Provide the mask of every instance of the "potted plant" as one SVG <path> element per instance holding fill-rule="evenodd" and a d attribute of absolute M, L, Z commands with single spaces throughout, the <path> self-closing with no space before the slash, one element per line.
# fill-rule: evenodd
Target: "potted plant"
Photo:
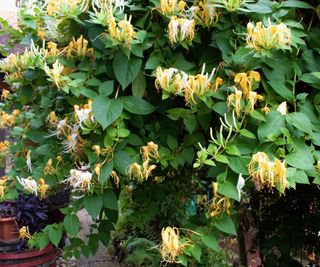
<path fill-rule="evenodd" d="M 48 207 L 45 201 L 42 200 L 37 196 L 20 191 L 17 198 L 15 200 L 5 201 L 0 204 L 2 220 L 0 220 L 0 233 L 2 234 L 0 255 L 0 262 L 1 266 L 17 266 L 24 263 L 32 264 L 32 266 L 43 264 L 51 264 L 47 266 L 55 266 L 56 251 L 51 244 L 46 245 L 43 249 L 28 249 L 28 242 L 32 239 L 32 235 L 44 229 L 47 224 L 48 226 Z M 3 220 L 8 219 L 7 222 Z"/>

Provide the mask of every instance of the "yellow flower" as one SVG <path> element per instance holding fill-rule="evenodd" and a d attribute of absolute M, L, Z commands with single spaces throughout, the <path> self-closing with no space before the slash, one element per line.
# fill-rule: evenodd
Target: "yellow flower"
<path fill-rule="evenodd" d="M 127 172 L 130 178 L 133 179 L 137 180 L 137 182 L 142 182 L 148 180 L 148 179 L 151 174 L 152 170 L 156 169 L 156 165 L 149 165 L 149 160 L 145 160 L 142 165 L 138 164 L 139 163 L 134 163 L 130 165 Z"/>
<path fill-rule="evenodd" d="M 208 209 L 209 214 L 211 217 L 215 217 L 218 216 L 224 212 L 225 212 L 230 215 L 231 214 L 230 211 L 231 203 L 230 199 L 224 196 L 219 195 L 217 191 L 218 191 L 218 184 L 219 183 L 215 182 L 213 184 L 213 197 L 210 201 L 209 206 L 209 211 Z"/>
<path fill-rule="evenodd" d="M 52 69 L 49 68 L 45 62 L 45 64 L 44 69 L 47 75 L 48 75 L 58 88 L 61 88 L 63 85 L 64 84 L 62 78 L 63 76 L 61 75 L 64 69 L 64 67 L 62 64 L 61 65 L 57 59 L 54 64 L 53 62 L 52 68 L 53 67 Z"/>
<path fill-rule="evenodd" d="M 177 11 L 177 0 L 160 0 L 160 12 L 164 15 L 169 16 L 173 14 Z M 179 1 L 179 9 L 180 7 L 184 9 L 183 4 L 182 5 Z"/>
<path fill-rule="evenodd" d="M 234 82 L 239 84 L 241 88 L 243 91 L 244 96 L 247 97 L 249 96 L 249 92 L 252 90 L 253 82 L 255 81 L 259 82 L 260 80 L 260 76 L 259 72 L 255 71 L 250 71 L 246 73 L 240 73 L 236 74 L 235 79 L 234 77 Z"/>
<path fill-rule="evenodd" d="M 46 11 L 48 15 L 53 16 L 58 16 L 56 15 L 63 16 L 68 16 L 72 17 L 73 16 L 77 16 L 85 12 L 88 6 L 88 0 L 48 0 L 46 3 Z"/>
<path fill-rule="evenodd" d="M 40 199 L 44 199 L 46 196 L 49 186 L 50 185 L 46 184 L 45 180 L 42 178 L 40 178 L 38 182 L 38 187 L 39 197 Z"/>
<path fill-rule="evenodd" d="M 5 141 L 1 141 L 0 144 L 0 154 L 7 154 L 9 152 L 9 148 L 10 142 L 6 140 Z"/>
<path fill-rule="evenodd" d="M 248 96 L 249 102 L 249 109 L 250 113 L 252 111 L 254 111 L 254 106 L 257 101 L 258 100 L 262 100 L 263 98 L 264 97 L 258 94 L 257 93 L 257 92 L 250 91 L 249 94 L 249 98 Z"/>
<path fill-rule="evenodd" d="M 87 191 L 90 190 L 92 177 L 92 173 L 88 172 L 89 171 L 81 170 L 71 169 L 69 178 L 63 181 L 70 184 L 69 185 L 73 187 L 74 191 L 75 190 Z"/>
<path fill-rule="evenodd" d="M 22 185 L 25 190 L 36 195 L 36 196 L 38 195 L 37 188 L 37 183 L 32 177 L 24 178 L 19 178 L 17 175 L 16 179 L 17 177 L 18 182 Z"/>
<path fill-rule="evenodd" d="M 232 12 L 236 11 L 241 8 L 241 6 L 245 4 L 248 1 L 246 0 L 219 0 L 215 2 L 220 5 L 217 5 L 220 7 L 224 7 L 227 11 Z M 221 5 L 223 6 L 220 6 Z"/>
<path fill-rule="evenodd" d="M 162 257 L 163 261 L 170 263 L 178 263 L 177 258 L 179 255 L 183 250 L 185 246 L 185 244 L 181 243 L 179 235 L 179 231 L 176 227 L 172 227 L 174 228 L 168 226 L 168 227 L 162 229 L 161 235 L 162 239 L 162 243 L 160 247 Z"/>
<path fill-rule="evenodd" d="M 175 68 L 163 69 L 159 66 L 156 71 L 156 75 L 155 86 L 159 91 L 160 88 L 166 92 L 171 93 L 178 94 L 182 92 L 185 88 L 188 81 L 188 76 L 186 73 Z"/>
<path fill-rule="evenodd" d="M 54 57 L 56 57 L 59 53 L 60 52 L 58 48 L 57 49 L 57 44 L 54 42 L 48 42 L 47 46 L 48 50 L 48 55 Z"/>
<path fill-rule="evenodd" d="M 86 142 L 80 135 L 77 131 L 74 131 L 69 134 L 68 135 L 67 137 L 62 143 L 64 147 L 64 153 L 80 153 L 85 146 Z"/>
<path fill-rule="evenodd" d="M 274 162 L 269 161 L 268 156 L 263 152 L 258 152 L 252 156 L 251 161 L 248 166 L 249 173 L 251 174 L 253 180 L 256 185 L 258 190 L 263 189 L 261 188 L 266 187 L 270 189 L 278 185 L 278 189 L 280 193 L 284 193 L 287 183 L 286 176 L 286 172 L 285 161 L 281 162 L 280 160 L 275 158 Z"/>
<path fill-rule="evenodd" d="M 209 4 L 208 1 L 204 0 L 202 1 L 198 1 L 197 5 L 194 6 L 190 8 L 190 9 L 192 16 L 197 24 L 201 24 L 206 26 L 207 27 L 211 26 L 217 23 L 218 21 L 218 14 L 214 5 L 213 4 Z"/>
<path fill-rule="evenodd" d="M 69 44 L 69 45 L 62 50 L 61 53 L 66 53 L 67 57 L 76 57 L 76 58 L 80 57 L 91 56 L 93 55 L 93 48 L 88 48 L 88 41 L 81 35 L 76 41 L 74 37 L 73 39 Z"/>
<path fill-rule="evenodd" d="M 164 69 L 160 67 L 157 68 L 156 73 L 155 87 L 158 89 L 162 89 L 166 94 L 173 94 L 183 96 L 185 97 L 185 101 L 190 104 L 196 103 L 194 96 L 204 96 L 208 91 L 212 90 L 216 91 L 223 81 L 219 76 L 214 82 L 213 77 L 215 69 L 213 69 L 210 75 L 208 73 L 204 73 L 205 69 L 205 65 L 204 63 L 201 74 L 193 75 L 188 75 L 184 72 L 174 68 Z"/>
<path fill-rule="evenodd" d="M 120 36 L 119 40 L 120 42 L 124 42 L 127 46 L 129 48 L 130 48 L 132 40 L 136 38 L 136 32 L 135 32 L 131 23 L 131 15 L 128 20 L 126 15 L 125 14 L 125 19 L 120 21 L 118 24 L 118 28 L 120 29 L 119 38 Z"/>
<path fill-rule="evenodd" d="M 81 107 L 77 105 L 74 105 L 75 117 L 76 120 L 80 126 L 81 129 L 85 129 L 89 128 L 89 129 L 94 126 L 95 120 L 94 115 L 92 109 L 92 100 L 88 100 L 88 103 L 84 105 Z"/>
<path fill-rule="evenodd" d="M 248 23 L 247 28 L 247 35 L 246 40 L 248 48 L 253 48 L 254 50 L 259 51 L 262 49 L 270 50 L 273 49 L 290 49 L 291 41 L 291 33 L 290 29 L 288 29 L 286 25 L 282 23 L 278 24 L 272 24 L 269 17 L 267 26 L 262 25 L 262 22 L 257 22 L 255 26 L 250 22 Z"/>
<path fill-rule="evenodd" d="M 21 114 L 21 111 L 18 109 L 14 109 L 12 112 L 12 116 L 17 117 Z"/>
<path fill-rule="evenodd" d="M 5 89 L 2 89 L 1 100 L 5 100 L 4 101 L 10 96 L 10 91 Z"/>
<path fill-rule="evenodd" d="M 5 192 L 6 188 L 5 184 L 7 180 L 7 177 L 6 176 L 2 176 L 0 179 L 0 199 L 4 197 Z"/>
<path fill-rule="evenodd" d="M 102 163 L 101 163 L 99 163 L 95 165 L 94 172 L 99 178 L 100 176 L 101 169 L 103 165 Z"/>
<path fill-rule="evenodd" d="M 55 167 L 54 169 L 52 159 L 49 159 L 46 164 L 45 168 L 44 169 L 44 174 L 47 175 L 51 175 L 55 173 Z"/>
<path fill-rule="evenodd" d="M 97 156 L 99 156 L 101 152 L 101 149 L 99 145 L 94 145 L 93 144 L 92 149 Z"/>
<path fill-rule="evenodd" d="M 193 19 L 179 18 L 175 17 L 177 16 L 172 16 L 168 26 L 168 30 L 169 38 L 171 44 L 187 41 L 190 45 L 195 35 L 195 22 Z"/>
<path fill-rule="evenodd" d="M 285 161 L 281 162 L 281 161 L 277 159 L 276 158 L 274 162 L 275 164 L 275 180 L 279 182 L 280 190 L 281 193 L 284 193 L 286 186 L 286 181 L 287 183 L 286 176 L 286 172 Z"/>
<path fill-rule="evenodd" d="M 12 115 L 10 115 L 3 111 L 0 111 L 0 128 L 2 128 L 13 127 L 13 126 L 15 122 L 15 117 Z"/>
<path fill-rule="evenodd" d="M 22 239 L 30 239 L 31 237 L 28 226 L 26 226 L 28 227 L 24 226 L 20 228 L 19 231 L 19 238 Z"/>
<path fill-rule="evenodd" d="M 182 0 L 180 1 L 179 1 L 178 5 L 179 11 L 183 12 L 184 11 L 186 6 L 186 2 Z"/>
<path fill-rule="evenodd" d="M 47 120 L 46 120 L 49 125 L 52 126 L 56 126 L 58 124 L 59 120 L 54 111 L 51 111 L 47 117 Z"/>
<path fill-rule="evenodd" d="M 145 161 L 149 160 L 150 158 L 159 159 L 160 156 L 158 152 L 158 145 L 151 141 L 147 143 L 147 146 L 142 146 L 140 150 L 140 151 L 142 155 L 142 160 Z"/>
<path fill-rule="evenodd" d="M 234 106 L 235 108 L 236 115 L 239 117 L 240 116 L 241 108 L 242 91 L 235 89 L 235 93 L 232 94 L 228 96 L 227 100 L 228 102 L 228 106 Z"/>
<path fill-rule="evenodd" d="M 268 114 L 270 112 L 270 108 L 266 105 L 265 107 L 260 110 L 266 114 Z"/>
<path fill-rule="evenodd" d="M 110 176 L 114 181 L 115 184 L 117 188 L 119 187 L 120 179 L 120 178 L 117 173 L 113 170 L 110 175 Z"/>

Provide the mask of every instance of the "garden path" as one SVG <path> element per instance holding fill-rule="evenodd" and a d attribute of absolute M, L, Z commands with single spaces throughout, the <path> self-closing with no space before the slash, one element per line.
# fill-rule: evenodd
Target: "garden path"
<path fill-rule="evenodd" d="M 108 255 L 106 249 L 103 245 L 100 244 L 97 254 L 95 256 L 91 256 L 88 258 L 81 256 L 80 260 L 78 260 L 77 265 L 79 267 L 120 267 L 122 266 L 118 263 L 114 262 L 113 261 Z M 80 233 L 81 237 L 85 240 L 85 235 L 90 232 L 89 231 L 90 227 L 89 227 L 92 222 L 91 218 L 87 213 L 85 210 L 80 210 L 78 214 L 80 221 L 82 225 L 82 232 Z"/>

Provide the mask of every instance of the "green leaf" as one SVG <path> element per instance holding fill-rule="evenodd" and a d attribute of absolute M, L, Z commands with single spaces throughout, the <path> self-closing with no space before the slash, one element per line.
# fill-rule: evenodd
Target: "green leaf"
<path fill-rule="evenodd" d="M 202 252 L 201 246 L 197 244 L 194 244 L 190 249 L 192 255 L 200 264 Z"/>
<path fill-rule="evenodd" d="M 306 145 L 303 141 L 296 139 L 291 144 L 293 148 L 293 150 L 290 154 L 286 155 L 285 159 L 288 164 L 294 167 L 298 168 L 302 170 L 312 170 L 313 168 L 314 159 L 310 150 L 310 147 Z"/>
<path fill-rule="evenodd" d="M 232 198 L 238 201 L 239 201 L 239 195 L 236 186 L 232 182 L 228 181 L 224 181 L 223 183 L 219 183 L 218 188 L 218 193 L 219 193 L 227 197 Z"/>
<path fill-rule="evenodd" d="M 221 154 L 219 156 L 218 154 L 215 158 L 215 160 L 219 162 L 228 164 L 229 162 L 228 158 L 225 156 Z"/>
<path fill-rule="evenodd" d="M 96 219 L 100 212 L 102 207 L 102 199 L 100 195 L 94 194 L 90 196 L 90 195 L 85 196 L 83 199 L 84 206 L 87 211 L 91 216 L 94 219 Z"/>
<path fill-rule="evenodd" d="M 163 60 L 163 56 L 161 52 L 155 52 L 155 51 L 151 53 L 146 63 L 145 68 L 147 70 L 153 70 L 157 68 L 157 67 L 161 65 L 161 61 Z"/>
<path fill-rule="evenodd" d="M 313 7 L 309 4 L 304 1 L 292 0 L 287 0 L 282 3 L 282 7 L 292 7 L 306 9 L 312 9 Z"/>
<path fill-rule="evenodd" d="M 99 94 L 104 96 L 108 96 L 112 94 L 114 89 L 114 81 L 110 80 L 112 81 L 106 81 L 104 82 L 100 85 L 98 91 L 99 89 Z"/>
<path fill-rule="evenodd" d="M 182 254 L 181 253 L 178 257 L 178 260 L 180 264 L 186 267 L 188 266 L 188 259 L 186 255 Z"/>
<path fill-rule="evenodd" d="M 117 119 L 119 118 L 122 112 L 123 108 L 123 104 L 121 100 L 119 99 L 109 99 L 108 97 L 104 96 L 97 96 L 94 100 L 92 105 L 93 111 L 95 118 L 100 124 L 103 128 L 104 129 L 108 127 L 111 124 Z"/>
<path fill-rule="evenodd" d="M 287 115 L 286 118 L 287 123 L 294 126 L 303 132 L 310 134 L 312 134 L 312 129 L 313 129 L 311 121 L 309 119 L 304 113 L 300 112 L 294 112 Z"/>
<path fill-rule="evenodd" d="M 79 231 L 80 227 L 80 223 L 79 219 L 76 215 L 72 214 L 70 215 L 66 215 L 64 219 L 64 227 L 68 233 L 68 234 L 72 236 L 76 236 L 76 235 Z"/>
<path fill-rule="evenodd" d="M 204 244 L 211 249 L 215 251 L 217 251 L 219 250 L 219 246 L 218 241 L 216 237 L 213 233 L 209 233 L 207 234 L 203 234 L 201 235 L 201 239 Z"/>
<path fill-rule="evenodd" d="M 51 243 L 58 247 L 61 240 L 63 231 L 62 230 L 62 225 L 61 225 L 53 224 L 55 225 L 50 225 L 48 232 L 48 236 L 50 240 Z"/>
<path fill-rule="evenodd" d="M 293 178 L 296 183 L 305 184 L 310 184 L 309 181 L 308 177 L 304 171 L 300 170 L 296 170 L 295 174 L 294 174 Z"/>
<path fill-rule="evenodd" d="M 113 161 L 111 161 L 106 163 L 102 166 L 102 167 L 100 171 L 99 183 L 102 185 L 104 185 L 106 181 L 107 181 L 110 176 L 111 173 L 113 169 Z"/>
<path fill-rule="evenodd" d="M 241 154 L 238 148 L 235 144 L 228 144 L 226 148 L 226 152 L 230 155 L 241 156 Z"/>
<path fill-rule="evenodd" d="M 189 114 L 185 116 L 183 120 L 184 120 L 184 123 L 188 131 L 189 132 L 191 133 L 196 130 L 197 126 L 197 120 L 196 116 L 192 114 Z"/>
<path fill-rule="evenodd" d="M 170 149 L 173 150 L 177 149 L 178 147 L 178 143 L 176 139 L 170 135 L 167 135 L 167 143 Z"/>
<path fill-rule="evenodd" d="M 110 189 L 106 189 L 101 196 L 102 198 L 103 206 L 106 208 L 113 210 L 118 210 L 118 201 L 116 196 L 114 192 Z"/>
<path fill-rule="evenodd" d="M 226 215 L 227 216 L 223 216 L 223 218 L 215 222 L 215 226 L 221 231 L 225 233 L 235 235 L 237 234 L 235 225 L 230 217 Z"/>
<path fill-rule="evenodd" d="M 248 167 L 247 167 L 251 159 L 252 158 L 246 157 L 230 157 L 229 160 L 229 166 L 231 169 L 233 171 L 238 174 L 249 175 Z"/>
<path fill-rule="evenodd" d="M 119 151 L 115 153 L 114 158 L 114 165 L 117 170 L 122 174 L 125 175 L 127 174 L 126 171 L 129 166 L 133 163 L 133 161 L 129 155 L 125 152 L 123 151 Z"/>
<path fill-rule="evenodd" d="M 113 63 L 114 74 L 121 85 L 123 90 L 137 77 L 142 65 L 142 60 L 139 58 L 132 57 L 130 60 L 125 56 L 123 52 L 119 51 L 118 51 L 114 58 Z"/>
<path fill-rule="evenodd" d="M 275 92 L 287 100 L 292 100 L 294 96 L 291 90 L 286 87 L 284 79 L 283 81 L 279 81 L 273 80 L 268 82 Z"/>
<path fill-rule="evenodd" d="M 274 141 L 277 136 L 281 135 L 281 131 L 280 129 L 281 127 L 285 127 L 285 116 L 284 116 L 280 113 L 276 111 L 272 111 L 270 112 L 269 112 L 266 118 L 267 119 L 265 123 L 261 123 L 259 126 L 258 131 L 258 136 L 260 141 L 263 142 L 268 140 Z"/>
<path fill-rule="evenodd" d="M 144 74 L 140 71 L 137 77 L 132 83 L 132 92 L 133 96 L 139 97 L 143 97 L 145 93 L 146 87 L 146 78 Z"/>
<path fill-rule="evenodd" d="M 134 114 L 142 115 L 146 115 L 152 113 L 156 108 L 148 102 L 145 100 L 139 97 L 135 96 L 124 96 L 119 98 L 123 101 L 124 110 L 125 109 Z"/>
<path fill-rule="evenodd" d="M 253 133 L 246 129 L 241 129 L 240 131 L 240 135 L 241 135 L 248 138 L 253 139 L 257 139 L 255 135 Z"/>
<path fill-rule="evenodd" d="M 92 99 L 96 97 L 97 95 L 97 93 L 93 90 L 85 88 L 81 88 L 79 91 L 80 94 L 87 97 L 88 98 Z"/>

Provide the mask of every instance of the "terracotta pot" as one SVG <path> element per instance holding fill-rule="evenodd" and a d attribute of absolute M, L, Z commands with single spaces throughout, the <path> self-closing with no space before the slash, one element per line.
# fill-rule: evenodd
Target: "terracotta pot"
<path fill-rule="evenodd" d="M 0 239 L 6 241 L 14 241 L 18 239 L 19 235 L 19 231 L 18 226 L 16 222 L 16 218 L 14 217 L 10 217 L 6 218 L 0 218 Z"/>
<path fill-rule="evenodd" d="M 34 266 L 41 267 L 56 267 L 56 257 L 57 255 L 55 250 L 51 244 L 50 243 L 47 247 L 42 250 L 29 250 L 18 253 L 0 253 L 0 266 L 3 267 L 36 267 Z"/>

